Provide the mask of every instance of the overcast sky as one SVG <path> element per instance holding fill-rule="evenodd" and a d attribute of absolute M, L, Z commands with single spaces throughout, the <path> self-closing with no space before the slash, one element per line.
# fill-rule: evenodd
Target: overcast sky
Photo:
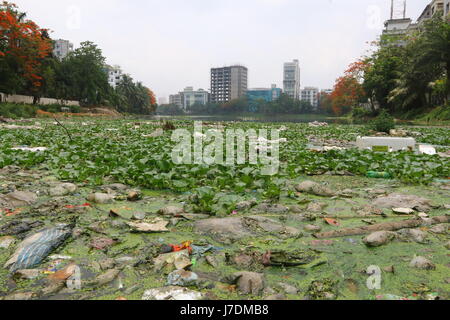
<path fill-rule="evenodd" d="M 181 90 L 187 86 L 209 89 L 209 68 L 239 63 L 249 67 L 249 87 L 269 87 L 272 83 L 282 86 L 283 62 L 299 59 L 301 66 L 301 85 L 331 88 L 335 80 L 351 62 L 367 52 L 370 47 L 368 43 L 376 39 L 390 13 L 390 0 L 184 0 L 9 0 L 18 4 L 21 10 L 27 12 L 29 17 L 42 27 L 52 29 L 52 39 L 68 39 L 76 45 L 89 39 L 99 45 L 109 64 L 122 66 L 123 70 L 155 91 L 157 97 L 166 97 Z M 429 1 L 425 0 L 408 0 L 407 15 L 415 20 Z"/>

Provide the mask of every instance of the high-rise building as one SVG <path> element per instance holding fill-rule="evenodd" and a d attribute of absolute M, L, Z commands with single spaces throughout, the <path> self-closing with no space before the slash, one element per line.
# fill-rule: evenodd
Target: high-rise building
<path fill-rule="evenodd" d="M 319 89 L 315 87 L 305 87 L 301 92 L 301 100 L 309 102 L 313 107 L 313 108 L 317 109 L 319 104 Z"/>
<path fill-rule="evenodd" d="M 222 103 L 230 101 L 245 96 L 248 86 L 248 70 L 245 66 L 236 65 L 232 66 L 220 68 L 211 68 L 211 102 L 216 103 Z"/>
<path fill-rule="evenodd" d="M 289 62 L 284 64 L 284 78 L 283 82 L 284 88 L 284 93 L 288 95 L 292 98 L 296 100 L 300 100 L 300 71 L 299 60 L 293 60 L 293 62 Z"/>
<path fill-rule="evenodd" d="M 62 60 L 67 57 L 68 54 L 73 51 L 74 47 L 72 43 L 67 40 L 59 39 L 54 41 L 54 45 L 53 52 L 54 56 L 60 60 Z"/>
<path fill-rule="evenodd" d="M 174 105 L 175 105 L 181 109 L 183 109 L 183 94 L 181 93 L 177 94 L 171 95 L 169 97 L 169 104 Z"/>
<path fill-rule="evenodd" d="M 108 75 L 108 84 L 114 88 L 116 88 L 116 87 L 122 79 L 123 78 L 123 74 L 121 69 L 120 66 L 111 66 L 107 65 L 106 67 L 106 71 Z"/>

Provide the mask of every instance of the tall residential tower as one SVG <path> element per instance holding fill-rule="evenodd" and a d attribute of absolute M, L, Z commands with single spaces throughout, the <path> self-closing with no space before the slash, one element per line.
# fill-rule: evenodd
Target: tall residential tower
<path fill-rule="evenodd" d="M 284 64 L 284 78 L 283 76 L 284 93 L 288 95 L 292 98 L 296 100 L 300 100 L 300 71 L 299 60 L 294 60 L 293 62 L 289 62 Z"/>
<path fill-rule="evenodd" d="M 230 101 L 245 96 L 248 88 L 248 69 L 243 66 L 236 65 L 232 66 L 220 68 L 211 68 L 211 102 L 216 103 L 222 103 Z"/>

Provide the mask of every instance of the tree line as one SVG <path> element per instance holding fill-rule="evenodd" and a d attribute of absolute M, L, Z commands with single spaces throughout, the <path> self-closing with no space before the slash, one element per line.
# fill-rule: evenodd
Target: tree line
<path fill-rule="evenodd" d="M 443 19 L 442 11 L 420 26 L 417 31 L 401 36 L 384 34 L 375 44 L 375 49 L 373 53 L 350 65 L 341 78 L 337 79 L 332 95 L 322 97 L 321 106 L 324 112 L 340 115 L 348 113 L 352 111 L 357 113 L 375 114 L 384 109 L 393 115 L 419 115 L 438 108 L 449 117 L 450 113 L 449 99 L 450 95 L 450 25 L 448 19 Z M 365 109 L 360 107 L 365 105 Z"/>
<path fill-rule="evenodd" d="M 71 52 L 61 61 L 53 55 L 53 41 L 50 36 L 48 29 L 41 28 L 31 20 L 26 19 L 26 14 L 19 11 L 17 5 L 4 1 L 0 6 L 0 92 L 7 94 L 23 94 L 33 96 L 35 103 L 42 97 L 53 98 L 63 100 L 79 100 L 82 106 L 107 106 L 115 108 L 119 111 L 138 114 L 150 114 L 156 109 L 156 99 L 154 93 L 140 82 L 134 81 L 129 75 L 125 75 L 114 89 L 108 82 L 108 71 L 102 51 L 95 43 L 88 41 L 81 43 L 79 48 Z"/>

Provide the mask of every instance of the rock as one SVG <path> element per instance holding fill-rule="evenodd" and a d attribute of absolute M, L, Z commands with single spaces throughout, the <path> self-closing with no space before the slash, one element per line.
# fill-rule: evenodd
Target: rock
<path fill-rule="evenodd" d="M 266 203 L 262 203 L 252 209 L 252 212 L 257 213 L 263 213 L 280 214 L 284 214 L 288 212 L 289 212 L 289 208 L 283 205 L 279 204 Z"/>
<path fill-rule="evenodd" d="M 392 209 L 395 214 L 404 215 L 410 215 L 414 213 L 415 211 L 413 209 L 409 208 L 394 208 Z"/>
<path fill-rule="evenodd" d="M 440 225 L 436 225 L 431 228 L 430 229 L 429 231 L 435 234 L 447 234 L 448 232 L 448 225 L 444 224 L 438 224 Z"/>
<path fill-rule="evenodd" d="M 393 266 L 389 266 L 384 268 L 383 267 L 383 271 L 387 273 L 395 273 L 395 267 Z"/>
<path fill-rule="evenodd" d="M 310 203 L 307 208 L 307 211 L 317 213 L 323 212 L 323 211 L 327 206 L 327 204 L 325 203 L 312 202 L 314 203 Z"/>
<path fill-rule="evenodd" d="M 297 295 L 298 293 L 298 289 L 295 287 L 291 285 L 284 283 L 278 283 L 278 286 L 286 293 L 284 294 L 291 295 Z"/>
<path fill-rule="evenodd" d="M 320 226 L 312 225 L 309 224 L 304 227 L 304 230 L 308 232 L 315 233 L 319 232 L 323 229 Z"/>
<path fill-rule="evenodd" d="M 376 247 L 384 245 L 388 243 L 393 240 L 396 236 L 396 233 L 387 231 L 379 231 L 371 234 L 365 238 L 364 237 L 363 241 L 367 246 L 372 247 Z"/>
<path fill-rule="evenodd" d="M 295 213 L 302 213 L 306 210 L 303 210 L 301 206 L 297 205 L 293 205 L 289 207 L 290 212 Z"/>
<path fill-rule="evenodd" d="M 179 287 L 173 286 L 168 287 L 152 289 L 145 291 L 142 297 L 142 300 L 179 300 L 186 301 L 201 300 L 203 297 L 202 293 L 190 290 L 186 288 Z"/>
<path fill-rule="evenodd" d="M 155 218 L 152 222 L 153 223 L 139 222 L 130 222 L 126 223 L 135 231 L 138 232 L 151 233 L 164 232 L 168 232 L 170 231 L 166 228 L 169 223 L 170 222 L 159 218 Z"/>
<path fill-rule="evenodd" d="M 198 279 L 199 279 L 198 275 L 192 272 L 183 270 L 178 270 L 173 272 L 168 275 L 167 284 L 168 285 L 185 287 L 195 285 Z"/>
<path fill-rule="evenodd" d="M 236 217 L 230 218 L 216 218 L 196 221 L 194 225 L 194 230 L 198 233 L 212 236 L 219 241 L 224 242 L 231 240 L 236 240 L 248 237 L 256 236 L 261 232 L 270 233 L 287 237 L 295 237 L 300 235 L 300 232 L 294 228 L 286 226 L 274 220 L 259 216 L 251 216 L 249 217 L 244 217 L 240 218 Z"/>
<path fill-rule="evenodd" d="M 109 194 L 101 193 L 93 193 L 95 194 L 90 194 L 87 198 L 87 200 L 98 204 L 105 204 L 112 203 L 115 197 Z"/>
<path fill-rule="evenodd" d="M 318 183 L 311 181 L 305 181 L 295 187 L 295 189 L 299 192 L 307 193 L 312 195 L 328 197 L 332 197 L 336 195 L 332 190 Z"/>
<path fill-rule="evenodd" d="M 402 229 L 397 232 L 397 233 L 401 240 L 412 241 L 419 243 L 426 243 L 427 238 L 427 234 L 421 230 L 419 229 Z"/>
<path fill-rule="evenodd" d="M 257 201 L 255 200 L 251 200 L 249 201 L 245 201 L 239 202 L 236 206 L 236 210 L 241 211 L 247 210 L 250 209 L 257 204 Z"/>
<path fill-rule="evenodd" d="M 13 237 L 7 236 L 3 236 L 5 237 L 0 237 L 0 248 L 3 249 L 8 249 L 11 245 L 15 243 L 15 239 Z"/>
<path fill-rule="evenodd" d="M 64 183 L 50 189 L 49 192 L 50 196 L 56 197 L 57 196 L 64 196 L 73 193 L 77 190 L 77 186 L 75 184 L 69 183 Z"/>
<path fill-rule="evenodd" d="M 264 299 L 266 301 L 280 301 L 287 300 L 287 297 L 283 294 L 274 294 L 269 296 Z"/>
<path fill-rule="evenodd" d="M 165 268 L 171 270 L 169 271 L 185 269 L 192 266 L 192 262 L 189 256 L 189 250 L 183 250 L 181 251 L 168 253 L 160 255 L 154 259 L 154 266 L 155 272 L 158 272 Z"/>
<path fill-rule="evenodd" d="M 127 186 L 123 184 L 115 183 L 117 184 L 113 184 L 105 186 L 104 189 L 110 189 L 114 191 L 120 191 L 122 192 L 128 189 L 128 186 Z"/>
<path fill-rule="evenodd" d="M 6 202 L 8 207 L 14 208 L 32 205 L 32 204 L 36 202 L 38 198 L 36 194 L 36 193 L 24 191 L 16 191 L 5 195 L 0 195 L 0 202 Z"/>
<path fill-rule="evenodd" d="M 120 274 L 120 270 L 116 269 L 112 269 L 110 270 L 109 270 L 99 276 L 94 280 L 93 285 L 98 286 L 100 287 L 109 283 L 116 279 L 119 274 Z"/>
<path fill-rule="evenodd" d="M 113 239 L 102 237 L 98 237 L 91 240 L 90 247 L 100 250 L 105 250 L 109 248 L 115 244 L 116 243 Z"/>
<path fill-rule="evenodd" d="M 142 197 L 142 195 L 140 191 L 130 191 L 127 196 L 127 200 L 131 202 L 134 202 L 140 200 Z"/>
<path fill-rule="evenodd" d="M 3 300 L 12 301 L 19 301 L 32 300 L 35 296 L 36 295 L 32 292 L 25 292 L 21 293 L 14 293 L 3 297 Z"/>
<path fill-rule="evenodd" d="M 362 207 L 357 209 L 356 210 L 357 214 L 361 216 L 378 215 L 384 215 L 384 214 L 383 210 L 371 205 L 366 205 Z"/>
<path fill-rule="evenodd" d="M 158 214 L 166 216 L 175 216 L 183 214 L 184 212 L 183 208 L 176 207 L 174 206 L 169 206 L 164 208 L 163 208 L 158 211 Z"/>
<path fill-rule="evenodd" d="M 446 249 L 450 250 L 450 241 L 446 241 L 448 242 L 445 244 Z"/>
<path fill-rule="evenodd" d="M 412 195 L 407 195 L 398 193 L 394 193 L 387 196 L 377 198 L 372 204 L 377 207 L 382 208 L 390 209 L 399 208 L 403 208 L 414 209 L 421 212 L 428 212 L 432 209 L 431 200 L 423 198 L 418 196 Z"/>
<path fill-rule="evenodd" d="M 115 260 L 111 258 L 109 258 L 99 261 L 99 264 L 102 270 L 106 270 L 114 268 L 116 264 Z"/>
<path fill-rule="evenodd" d="M 413 259 L 410 263 L 410 267 L 427 270 L 435 270 L 436 268 L 436 266 L 429 260 L 425 258 L 420 256 L 417 256 L 413 258 Z"/>
<path fill-rule="evenodd" d="M 137 212 L 133 214 L 132 219 L 135 220 L 144 220 L 147 214 L 144 212 Z"/>
<path fill-rule="evenodd" d="M 264 289 L 265 285 L 264 274 L 257 273 L 251 272 L 239 272 L 232 275 L 236 278 L 236 284 L 238 289 L 240 293 L 246 295 L 251 294 L 256 296 L 261 295 Z"/>
<path fill-rule="evenodd" d="M 18 270 L 14 273 L 14 277 L 16 277 L 20 279 L 34 279 L 39 277 L 41 273 L 41 270 L 39 269 L 25 269 L 23 270 Z"/>

